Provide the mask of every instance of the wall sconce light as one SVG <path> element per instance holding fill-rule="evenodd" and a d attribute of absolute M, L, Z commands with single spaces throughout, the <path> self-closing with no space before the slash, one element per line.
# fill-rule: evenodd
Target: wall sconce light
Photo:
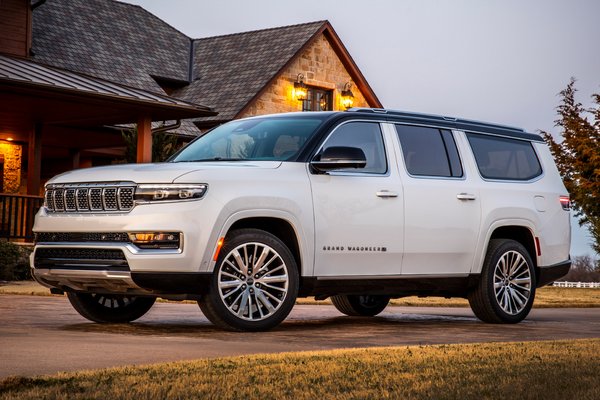
<path fill-rule="evenodd" d="M 296 82 L 294 82 L 294 96 L 298 101 L 302 101 L 306 100 L 307 96 L 307 87 L 305 83 L 303 82 L 304 78 L 304 76 L 302 73 L 298 74 Z"/>
<path fill-rule="evenodd" d="M 353 105 L 354 100 L 354 96 L 351 90 L 350 91 L 352 84 L 351 82 L 347 82 L 344 86 L 344 88 L 341 93 L 341 105 L 347 109 L 351 108 Z"/>

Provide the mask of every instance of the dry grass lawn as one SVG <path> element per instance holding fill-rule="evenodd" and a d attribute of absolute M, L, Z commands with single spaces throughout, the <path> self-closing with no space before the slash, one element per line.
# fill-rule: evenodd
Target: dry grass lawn
<path fill-rule="evenodd" d="M 600 339 L 587 340 L 399 347 L 247 356 L 109 369 L 30 378 L 13 377 L 0 381 L 0 399 L 204 399 L 453 399 L 581 399 L 600 399 L 599 367 Z"/>

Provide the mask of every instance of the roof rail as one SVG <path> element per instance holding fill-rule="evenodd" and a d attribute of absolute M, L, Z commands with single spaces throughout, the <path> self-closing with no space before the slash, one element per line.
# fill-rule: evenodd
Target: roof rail
<path fill-rule="evenodd" d="M 459 129 L 462 127 L 467 129 L 477 127 L 502 129 L 503 130 L 518 132 L 525 132 L 525 129 L 500 124 L 484 122 L 439 115 L 394 110 L 390 110 L 377 108 L 363 108 L 356 107 L 346 110 L 349 112 L 376 113 L 387 114 L 385 115 L 419 119 L 424 119 L 432 121 L 443 121 L 456 123 Z"/>

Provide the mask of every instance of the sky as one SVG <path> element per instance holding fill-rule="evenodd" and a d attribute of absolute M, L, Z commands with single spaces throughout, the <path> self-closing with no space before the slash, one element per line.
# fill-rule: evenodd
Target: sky
<path fill-rule="evenodd" d="M 565 88 L 571 77 L 577 78 L 578 100 L 586 106 L 592 107 L 591 94 L 600 92 L 600 0 L 379 0 L 305 0 L 298 2 L 279 0 L 230 0 L 208 1 L 178 0 L 130 0 L 126 2 L 140 5 L 190 37 L 199 38 L 321 20 L 329 20 L 385 108 L 437 114 L 494 122 L 521 127 L 531 132 L 546 130 L 558 137 L 561 133 L 554 125 L 559 91 Z M 588 233 L 573 220 L 572 255 L 593 254 Z"/>

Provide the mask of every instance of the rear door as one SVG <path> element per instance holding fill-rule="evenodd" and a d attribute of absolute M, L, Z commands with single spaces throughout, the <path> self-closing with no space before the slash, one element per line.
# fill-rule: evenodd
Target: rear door
<path fill-rule="evenodd" d="M 458 142 L 466 145 L 464 138 L 457 132 L 439 128 L 396 124 L 394 127 L 398 137 L 400 146 L 398 167 L 404 188 L 405 218 L 405 230 L 404 253 L 402 274 L 440 276 L 466 274 L 470 271 L 477 247 L 481 214 L 481 202 L 477 183 L 478 177 L 465 166 Z"/>

